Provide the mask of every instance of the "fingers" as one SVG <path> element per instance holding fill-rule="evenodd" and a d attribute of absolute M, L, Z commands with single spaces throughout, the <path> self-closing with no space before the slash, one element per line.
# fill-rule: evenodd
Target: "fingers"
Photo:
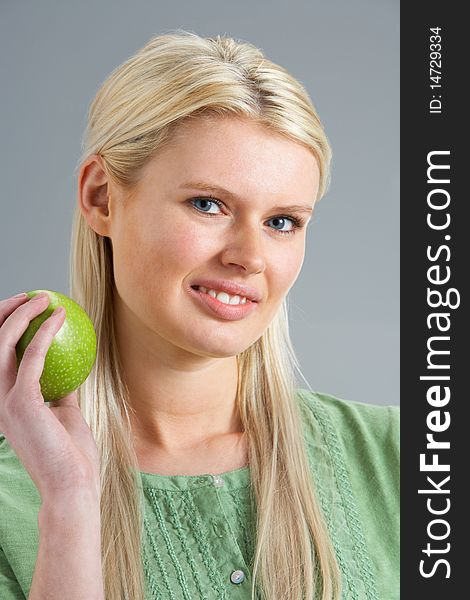
<path fill-rule="evenodd" d="M 45 306 L 36 306 L 30 303 L 28 298 L 25 294 L 22 298 L 13 297 L 0 301 L 0 394 L 4 394 L 11 389 L 15 382 L 16 378 L 16 344 L 23 334 L 29 323 L 29 320 L 35 317 L 44 310 Z M 18 322 L 18 317 L 21 312 L 25 315 L 22 322 Z M 29 314 L 28 318 L 25 316 Z"/>
<path fill-rule="evenodd" d="M 0 302 L 0 328 L 8 316 L 19 306 L 27 301 L 28 297 L 26 295 L 19 297 L 13 297 L 5 299 Z"/>
<path fill-rule="evenodd" d="M 64 322 L 65 318 L 65 310 L 59 306 L 41 325 L 30 342 L 25 351 L 18 369 L 17 379 L 15 384 L 18 389 L 27 392 L 37 386 L 39 386 L 39 380 L 44 369 L 45 358 L 54 337 L 60 329 Z"/>

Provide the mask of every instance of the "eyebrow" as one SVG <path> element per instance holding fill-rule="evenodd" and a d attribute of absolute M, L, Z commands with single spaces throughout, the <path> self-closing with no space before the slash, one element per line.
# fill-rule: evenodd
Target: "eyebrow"
<path fill-rule="evenodd" d="M 224 195 L 230 199 L 235 200 L 241 200 L 240 196 L 220 186 L 206 182 L 201 181 L 185 182 L 179 186 L 179 189 L 198 189 L 202 191 Z M 279 211 L 294 211 L 310 214 L 314 211 L 312 206 L 300 204 L 284 206 L 279 205 L 272 207 L 272 210 Z"/>

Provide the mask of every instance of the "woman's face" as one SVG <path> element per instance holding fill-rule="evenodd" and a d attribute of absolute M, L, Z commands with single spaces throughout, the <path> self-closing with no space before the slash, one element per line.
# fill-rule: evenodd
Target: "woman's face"
<path fill-rule="evenodd" d="M 306 223 L 310 218 L 319 183 L 319 170 L 313 154 L 302 146 L 272 133 L 245 119 L 212 117 L 185 123 L 171 144 L 147 165 L 134 193 L 127 195 L 111 187 L 109 236 L 112 240 L 115 281 L 121 307 L 138 336 L 143 332 L 153 340 L 168 343 L 200 356 L 215 357 L 234 356 L 249 347 L 263 334 L 298 275 L 304 259 Z M 192 288 L 208 280 L 218 280 L 211 286 L 218 294 L 222 280 L 249 286 L 257 293 L 258 302 L 228 306 L 219 300 Z M 304 206 L 305 210 L 285 208 L 291 205 Z M 200 187 L 203 183 L 214 187 L 211 191 Z M 304 223 L 296 230 L 295 219 Z"/>

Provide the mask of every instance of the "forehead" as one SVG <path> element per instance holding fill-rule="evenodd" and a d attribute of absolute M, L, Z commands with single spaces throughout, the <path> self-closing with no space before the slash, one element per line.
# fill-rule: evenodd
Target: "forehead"
<path fill-rule="evenodd" d="M 280 196 L 301 194 L 304 199 L 315 197 L 319 181 L 319 171 L 316 159 L 312 151 L 304 146 L 266 128 L 251 120 L 237 117 L 207 117 L 188 120 L 178 125 L 172 133 L 169 145 L 152 159 L 145 169 L 145 178 L 156 179 L 171 179 L 173 185 L 179 185 L 186 181 L 208 181 L 233 190 L 240 194 L 265 193 L 271 196 Z"/>

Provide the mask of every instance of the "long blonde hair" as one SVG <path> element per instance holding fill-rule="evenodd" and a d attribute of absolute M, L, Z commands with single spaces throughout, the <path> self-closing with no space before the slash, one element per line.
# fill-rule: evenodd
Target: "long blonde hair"
<path fill-rule="evenodd" d="M 206 115 L 248 117 L 277 134 L 283 135 L 313 151 L 320 170 L 319 200 L 327 190 L 331 156 L 329 143 L 306 89 L 283 68 L 266 59 L 260 49 L 247 42 L 225 37 L 203 38 L 192 32 L 176 29 L 154 38 L 106 78 L 90 105 L 78 168 L 93 153 L 101 156 L 109 177 L 129 192 L 136 183 L 145 164 L 169 142 L 184 119 Z M 257 524 L 253 574 L 252 598 L 275 600 L 331 599 L 340 597 L 341 575 L 316 493 L 303 440 L 303 431 L 296 398 L 295 370 L 299 368 L 289 336 L 287 297 L 262 337 L 237 356 L 238 368 L 237 402 L 247 438 L 252 490 L 256 503 Z M 131 409 L 114 334 L 113 299 L 114 284 L 111 241 L 91 230 L 77 205 L 74 216 L 70 260 L 70 294 L 90 315 L 97 333 L 97 358 L 92 372 L 77 394 L 84 418 L 90 426 L 101 455 L 101 476 L 102 562 L 106 599 L 144 600 L 145 588 L 141 558 L 143 512 L 138 482 L 139 468 L 133 445 L 129 414 Z"/>

